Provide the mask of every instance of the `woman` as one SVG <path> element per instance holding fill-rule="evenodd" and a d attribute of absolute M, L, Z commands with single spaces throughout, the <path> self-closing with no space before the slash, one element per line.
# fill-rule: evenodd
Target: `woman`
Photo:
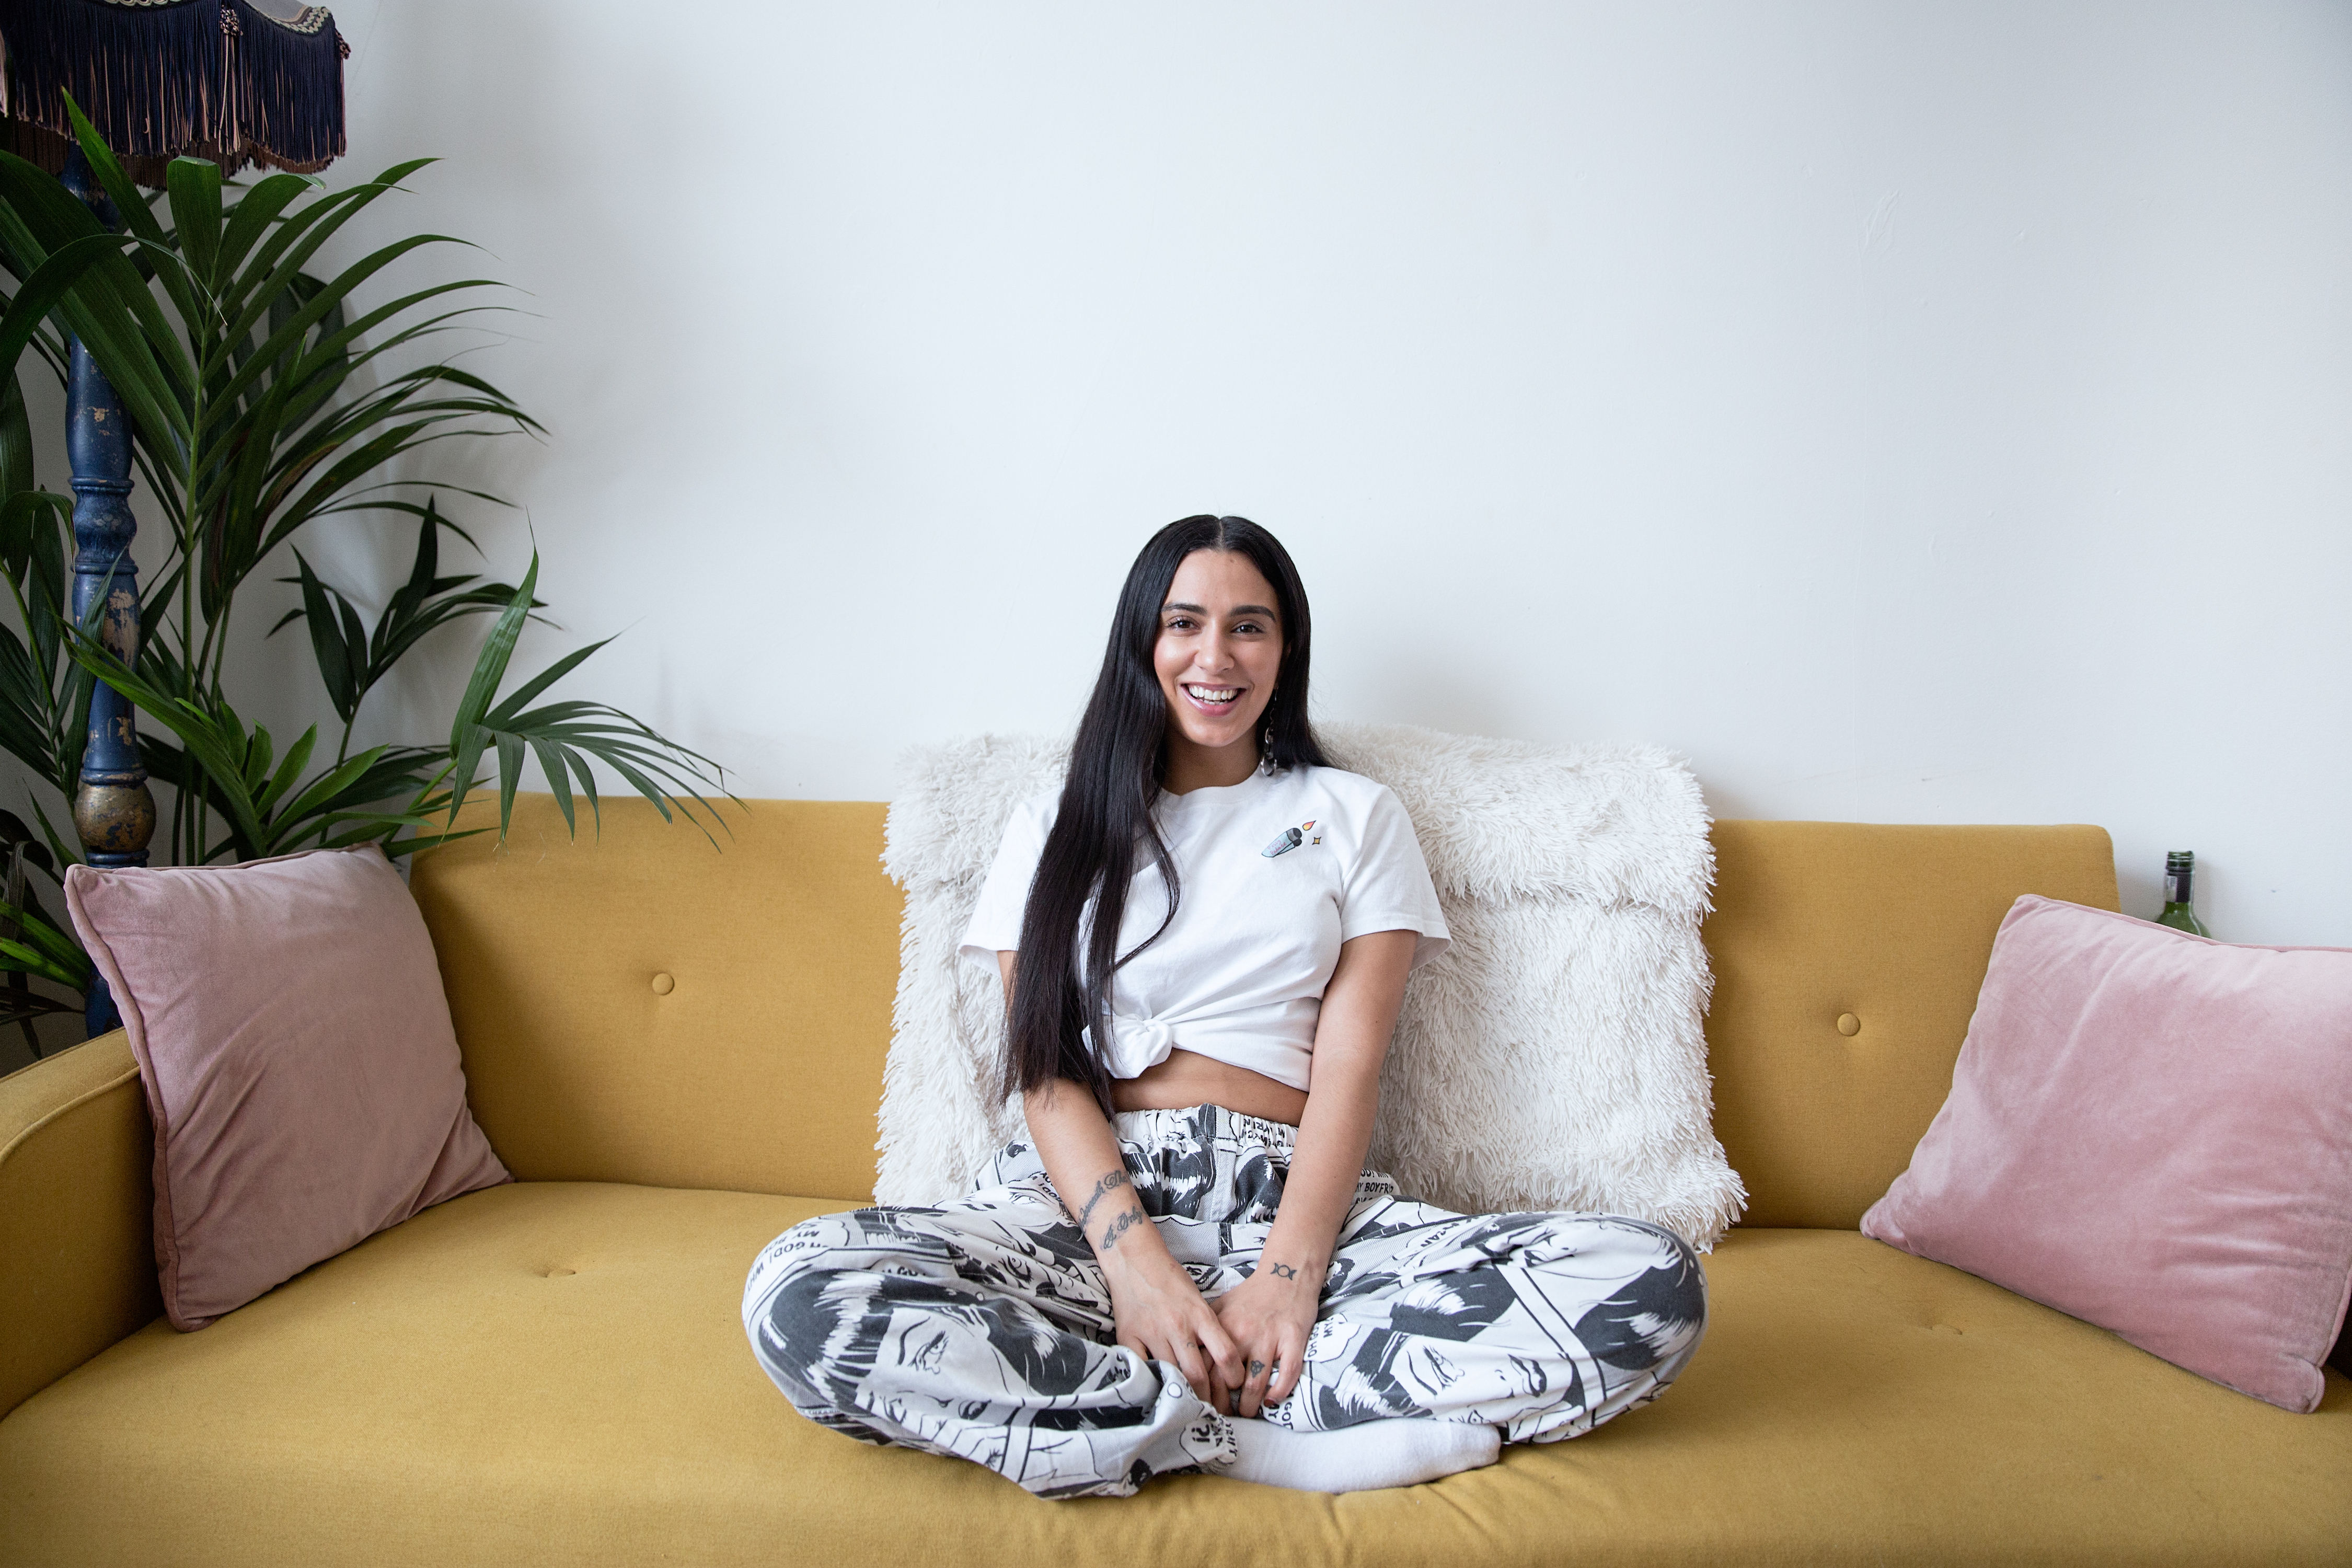
<path fill-rule="evenodd" d="M 801 1413 L 851 1436 L 966 1457 L 1044 1496 L 1127 1495 L 1152 1475 L 1199 1468 L 1276 1485 L 1336 1491 L 1412 1483 L 1493 1461 L 1501 1442 L 1570 1437 L 1663 1391 L 1696 1347 L 1705 1320 L 1705 1281 L 1690 1248 L 1661 1227 L 1617 1216 L 1526 1214 L 1465 1216 L 1397 1197 L 1393 1182 L 1364 1169 L 1383 1061 L 1410 972 L 1450 940 L 1409 818 L 1388 789 L 1327 764 L 1307 721 L 1310 625 L 1305 591 L 1280 542 L 1247 519 L 1195 516 L 1160 530 L 1130 569 L 1063 789 L 1017 809 L 980 898 L 964 949 L 996 956 L 1008 993 L 1007 1090 L 1022 1095 L 1030 1141 L 1007 1146 L 971 1193 L 934 1207 L 871 1209 L 807 1221 L 767 1247 L 747 1282 L 744 1321 L 763 1367 Z"/>

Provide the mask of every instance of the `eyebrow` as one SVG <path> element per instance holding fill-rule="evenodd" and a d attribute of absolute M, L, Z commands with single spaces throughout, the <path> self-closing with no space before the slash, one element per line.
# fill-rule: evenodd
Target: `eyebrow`
<path fill-rule="evenodd" d="M 1279 612 L 1272 606 L 1257 605 L 1235 605 L 1231 613 L 1235 616 L 1252 615 L 1279 619 Z M 1162 605 L 1163 614 L 1171 611 L 1180 611 L 1201 615 L 1207 614 L 1205 607 L 1197 604 L 1170 601 Z"/>

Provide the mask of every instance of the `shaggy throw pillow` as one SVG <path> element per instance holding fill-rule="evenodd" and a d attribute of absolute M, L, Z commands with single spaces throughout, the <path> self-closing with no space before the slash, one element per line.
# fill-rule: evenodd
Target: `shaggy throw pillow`
<path fill-rule="evenodd" d="M 2352 1285 L 2352 951 L 2227 945 L 2105 911 L 2027 895 L 2004 917 L 1947 1101 L 1916 1148 L 1909 1168 L 1862 1220 L 1863 1232 L 1917 1255 L 1952 1265 L 2091 1322 L 2190 1371 L 2294 1411 L 2314 1410 Z"/>
<path fill-rule="evenodd" d="M 164 1307 L 175 1328 L 194 1331 L 309 1267 L 446 1198 L 510 1179 L 470 1116 L 451 1020 L 429 936 L 406 886 L 378 848 L 311 852 L 222 868 L 68 870 L 65 895 L 76 929 L 115 997 L 145 1085 L 154 1133 L 154 1236 Z"/>
<path fill-rule="evenodd" d="M 1703 1016 L 1710 979 L 1699 930 L 1714 873 L 1707 817 L 1696 779 L 1666 752 L 1638 746 L 1549 747 L 1387 726 L 1318 726 L 1336 763 L 1389 785 L 1412 817 L 1454 941 L 1446 952 L 1413 973 L 1386 1068 L 1371 1157 L 1412 1195 L 1464 1212 L 1569 1209 L 1614 1212 L 1654 1221 L 1708 1247 L 1737 1217 L 1746 1196 L 1713 1131 Z M 960 1191 L 995 1149 L 1020 1132 L 1019 1107 L 995 1093 L 1004 1031 L 1001 982 L 992 965 L 961 957 L 957 947 L 1008 815 L 1019 801 L 1060 786 L 1067 746 L 1041 739 L 986 737 L 912 752 L 888 824 L 885 865 L 907 891 L 894 1037 L 886 1069 L 877 1195 L 881 1203 L 928 1203 Z"/>

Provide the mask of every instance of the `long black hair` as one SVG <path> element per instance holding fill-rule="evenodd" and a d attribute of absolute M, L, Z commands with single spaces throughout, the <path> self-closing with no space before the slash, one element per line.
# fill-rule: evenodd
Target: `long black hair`
<path fill-rule="evenodd" d="M 1109 1040 L 1111 979 L 1117 969 L 1164 932 L 1181 899 L 1178 875 L 1152 815 L 1166 767 L 1169 713 L 1154 664 L 1163 606 L 1181 562 L 1197 551 L 1232 552 L 1248 558 L 1274 589 L 1283 643 L 1281 661 L 1260 732 L 1261 766 L 1328 765 L 1309 725 L 1307 709 L 1311 623 L 1306 594 L 1289 553 L 1269 531 L 1245 518 L 1201 515 L 1184 518 L 1157 531 L 1136 559 L 1122 587 L 1097 680 L 1078 728 L 1055 820 L 1044 847 L 1024 911 L 1009 1021 L 1005 1089 L 1020 1093 L 1065 1079 L 1087 1087 L 1108 1115 L 1111 1081 L 1100 1049 L 1088 1050 L 1085 1030 L 1099 1044 Z M 1124 955 L 1116 948 L 1139 850 L 1147 847 L 1165 883 L 1168 908 L 1158 931 Z M 1076 951 L 1089 899 L 1095 900 L 1082 967 Z"/>

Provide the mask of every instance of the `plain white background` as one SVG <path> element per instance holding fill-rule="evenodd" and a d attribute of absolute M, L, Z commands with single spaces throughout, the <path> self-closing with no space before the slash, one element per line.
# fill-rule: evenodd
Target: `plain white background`
<path fill-rule="evenodd" d="M 623 633 L 562 689 L 611 700 L 725 763 L 740 795 L 884 798 L 906 746 L 963 733 L 1066 727 L 1085 698 L 1125 564 L 1158 524 L 1201 510 L 1251 515 L 1286 539 L 1314 595 L 1318 713 L 1549 742 L 1637 738 L 1687 755 L 1717 815 L 1934 822 L 2099 822 L 2115 833 L 2127 910 L 2152 914 L 2163 851 L 2198 851 L 2201 912 L 2224 938 L 2351 945 L 2352 672 L 2352 10 L 2337 4 L 1095 5 L 646 5 L 639 0 L 343 0 L 352 151 L 331 182 L 437 153 L 338 254 L 426 228 L 475 241 L 387 280 L 488 274 L 522 310 L 465 362 L 509 388 L 551 433 L 444 454 L 408 471 L 503 492 L 520 510 L 449 500 L 511 577 L 537 541 L 561 633 L 533 633 L 525 661 Z M 472 633 L 447 637 L 362 716 L 366 739 L 430 738 L 470 662 Z M 326 716 L 293 636 L 244 653 L 239 676 L 283 721 Z M 312 557 L 374 605 L 404 569 L 409 539 L 350 527 Z"/>

